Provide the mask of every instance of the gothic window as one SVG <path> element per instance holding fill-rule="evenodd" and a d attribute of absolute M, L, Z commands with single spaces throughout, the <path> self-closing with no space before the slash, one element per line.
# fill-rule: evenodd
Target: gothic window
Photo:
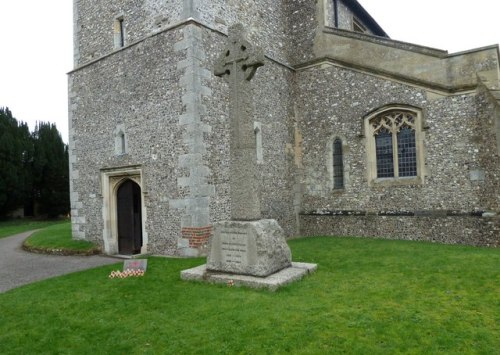
<path fill-rule="evenodd" d="M 119 41 L 120 47 L 124 47 L 125 43 L 124 30 L 124 22 L 123 18 L 122 18 L 118 20 L 119 24 Z"/>
<path fill-rule="evenodd" d="M 415 179 L 421 183 L 422 157 L 422 148 L 420 143 L 420 117 L 418 112 L 401 109 L 392 109 L 377 114 L 367 120 L 368 152 L 369 172 L 370 180 L 389 179 L 401 181 L 405 179 Z"/>
<path fill-rule="evenodd" d="M 119 141 L 120 149 L 119 147 L 120 154 L 124 154 L 126 153 L 126 149 L 125 134 L 122 132 L 120 132 L 119 135 Z"/>
<path fill-rule="evenodd" d="M 333 144 L 333 168 L 334 186 L 333 184 L 334 189 L 340 189 L 344 188 L 344 175 L 343 158 L 342 143 L 341 139 L 337 138 Z"/>

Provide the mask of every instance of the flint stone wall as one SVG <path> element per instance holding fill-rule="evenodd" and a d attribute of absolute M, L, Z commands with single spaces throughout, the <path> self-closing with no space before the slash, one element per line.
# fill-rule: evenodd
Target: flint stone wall
<path fill-rule="evenodd" d="M 229 219 L 228 92 L 227 84 L 212 73 L 215 61 L 226 39 L 223 34 L 195 24 L 186 24 L 157 34 L 77 69 L 70 74 L 70 111 L 71 120 L 70 139 L 73 234 L 77 238 L 103 243 L 103 198 L 100 178 L 102 169 L 131 166 L 139 166 L 143 172 L 143 190 L 146 212 L 145 231 L 148 235 L 148 252 L 157 254 L 195 256 L 207 250 L 201 241 L 184 238 L 200 229 L 209 231 L 212 222 Z M 255 120 L 261 124 L 263 141 L 263 161 L 259 167 L 261 183 L 263 187 L 263 217 L 277 219 L 286 226 L 287 236 L 295 231 L 289 179 L 290 171 L 285 150 L 286 143 L 291 139 L 289 129 L 292 72 L 288 67 L 267 59 L 266 64 L 254 78 L 255 86 L 266 89 L 255 93 Z M 127 154 L 116 154 L 116 127 L 123 127 L 127 142 Z"/>
<path fill-rule="evenodd" d="M 183 18 L 184 8 L 184 0 L 171 0 L 167 1 L 151 0 L 138 1 L 134 0 L 122 0 L 118 2 L 112 1 L 74 0 L 75 66 L 97 59 L 114 51 L 114 22 L 116 18 L 123 17 L 125 28 L 125 40 L 126 44 L 132 43 L 174 24 L 179 22 Z"/>
<path fill-rule="evenodd" d="M 302 236 L 306 237 L 313 236 L 338 236 L 361 237 L 373 237 L 387 239 L 391 239 L 434 242 L 446 244 L 460 244 L 487 247 L 500 247 L 500 217 L 464 216 L 431 216 L 427 217 L 409 216 L 379 216 L 375 215 L 367 216 L 354 215 L 348 216 L 314 215 L 301 215 L 300 219 Z"/>
<path fill-rule="evenodd" d="M 212 223 L 229 219 L 228 85 L 213 75 L 214 64 L 224 45 L 228 26 L 240 21 L 249 31 L 249 41 L 265 50 L 266 62 L 253 79 L 255 120 L 262 126 L 263 162 L 260 166 L 263 218 L 276 218 L 287 236 L 305 234 L 355 235 L 367 230 L 378 236 L 426 239 L 419 226 L 433 230 L 439 240 L 447 241 L 447 225 L 453 222 L 458 231 L 471 231 L 457 237 L 460 242 L 477 245 L 496 244 L 489 239 L 492 234 L 498 239 L 498 222 L 467 214 L 500 210 L 499 145 L 495 137 L 500 122 L 498 104 L 486 88 L 471 89 L 462 94 L 437 94 L 416 85 L 408 85 L 364 73 L 364 69 L 335 67 L 324 63 L 305 69 L 301 65 L 314 59 L 319 37 L 335 38 L 320 31 L 319 9 L 323 2 L 306 0 L 289 1 L 183 0 L 128 0 L 117 3 L 75 0 L 75 71 L 70 74 L 70 157 L 73 236 L 102 244 L 103 226 L 102 169 L 132 166 L 141 168 L 144 205 L 146 209 L 145 231 L 148 235 L 148 252 L 169 255 L 199 255 L 198 244 L 203 250 L 203 239 L 208 240 Z M 425 175 L 423 184 L 414 186 L 370 187 L 366 177 L 366 137 L 362 137 L 362 118 L 371 111 L 389 104 L 410 105 L 422 109 L 424 124 Z M 331 169 L 327 165 L 328 146 L 336 136 L 344 142 L 345 189 L 333 192 L 329 183 Z M 486 60 L 467 66 L 461 56 L 454 57 L 454 67 L 475 78 L 475 71 L 496 68 L 497 62 L 491 49 Z M 436 218 L 401 216 L 397 217 L 373 216 L 388 211 L 456 211 L 463 216 Z M 121 15 L 125 22 L 125 48 L 114 49 L 113 23 Z M 361 211 L 366 215 L 346 217 L 317 217 L 316 211 Z M 123 128 L 127 141 L 127 154 L 116 154 L 116 132 Z M 411 44 L 391 43 L 386 49 L 413 52 Z M 389 41 L 358 35 L 358 39 L 385 46 Z M 420 55 L 440 56 L 442 52 L 419 48 Z"/>
<path fill-rule="evenodd" d="M 138 1 L 134 0 L 127 0 L 117 3 L 106 1 L 80 0 L 75 6 L 75 65 L 80 65 L 99 58 L 114 51 L 113 33 L 113 23 L 116 18 L 123 17 L 125 29 L 125 41 L 129 44 L 142 39 L 154 33 L 176 25 L 191 18 L 204 24 L 211 28 L 226 34 L 228 27 L 236 23 L 242 23 L 248 31 L 248 40 L 258 46 L 266 47 L 266 54 L 279 61 L 286 61 L 290 48 L 286 45 L 289 39 L 288 22 L 288 1 L 282 0 L 250 0 L 244 3 L 232 0 L 171 0 L 167 1 L 153 0 Z"/>
<path fill-rule="evenodd" d="M 163 33 L 135 46 L 74 72 L 70 75 L 71 87 L 70 93 L 71 117 L 70 142 L 73 226 L 83 238 L 102 244 L 103 228 L 103 204 L 101 178 L 101 169 L 139 165 L 143 170 L 143 189 L 147 218 L 145 228 L 149 236 L 149 252 L 161 254 L 175 254 L 177 247 L 175 238 L 167 237 L 180 234 L 180 211 L 169 208 L 169 200 L 184 194 L 177 187 L 177 179 L 179 174 L 178 157 L 186 152 L 182 139 L 183 127 L 177 124 L 182 111 L 181 98 L 183 91 L 180 85 L 181 72 L 177 70 L 176 64 L 183 59 L 184 53 L 175 52 L 173 45 L 184 37 L 182 29 Z M 118 125 L 124 128 L 128 149 L 126 154 L 116 154 L 114 133 Z"/>
<path fill-rule="evenodd" d="M 498 153 L 496 146 L 494 103 L 481 89 L 471 93 L 445 96 L 432 94 L 421 88 L 397 83 L 381 78 L 331 66 L 311 68 L 297 73 L 297 86 L 301 120 L 299 128 L 304 139 L 302 144 L 303 164 L 303 187 L 304 193 L 301 206 L 300 229 L 302 235 L 372 235 L 381 237 L 430 240 L 477 245 L 498 245 L 499 235 L 496 223 L 476 217 L 426 218 L 416 217 L 365 217 L 361 215 L 348 217 L 328 216 L 323 217 L 311 216 L 309 212 L 335 211 L 359 211 L 363 214 L 376 215 L 384 211 L 399 213 L 407 211 L 457 211 L 460 215 L 475 214 L 490 211 L 498 211 L 500 174 Z M 420 108 L 423 114 L 424 183 L 407 186 L 370 186 L 367 179 L 367 155 L 366 140 L 371 137 L 364 137 L 363 118 L 374 110 L 391 104 L 408 105 Z M 344 189 L 334 190 L 330 184 L 332 171 L 328 169 L 328 144 L 338 137 L 342 139 L 344 146 Z M 328 87 L 328 90 L 317 90 L 318 87 Z"/>
<path fill-rule="evenodd" d="M 303 136 L 303 159 L 305 179 L 305 193 L 302 210 L 326 209 L 363 210 L 376 210 L 435 209 L 439 210 L 484 211 L 498 208 L 497 196 L 488 202 L 484 198 L 491 195 L 485 186 L 497 187 L 499 182 L 498 165 L 498 155 L 495 151 L 494 117 L 488 112 L 492 106 L 482 96 L 475 93 L 447 96 L 436 96 L 421 89 L 345 69 L 331 66 L 323 69 L 318 67 L 297 73 L 298 98 L 302 119 L 299 128 Z M 367 156 L 366 141 L 369 137 L 364 137 L 363 118 L 374 110 L 392 104 L 407 105 L 420 108 L 423 112 L 423 147 L 425 154 L 424 183 L 420 185 L 384 187 L 376 186 L 370 187 L 367 180 L 366 163 Z M 330 178 L 327 166 L 327 143 L 337 137 L 341 138 L 345 146 L 344 159 L 345 189 L 334 191 L 329 184 Z M 473 171 L 485 171 L 485 180 L 470 178 Z M 328 90 L 316 90 L 328 86 Z"/>

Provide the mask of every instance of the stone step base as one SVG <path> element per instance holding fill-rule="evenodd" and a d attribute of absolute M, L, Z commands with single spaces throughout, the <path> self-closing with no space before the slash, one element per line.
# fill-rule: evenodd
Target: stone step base
<path fill-rule="evenodd" d="M 206 264 L 193 268 L 181 271 L 181 280 L 192 280 L 213 283 L 226 284 L 229 286 L 246 286 L 252 288 L 266 288 L 271 291 L 275 291 L 280 287 L 302 279 L 306 275 L 313 273 L 317 268 L 317 264 L 292 262 L 292 266 L 279 271 L 266 277 L 261 277 L 217 272 L 210 272 L 206 270 Z"/>

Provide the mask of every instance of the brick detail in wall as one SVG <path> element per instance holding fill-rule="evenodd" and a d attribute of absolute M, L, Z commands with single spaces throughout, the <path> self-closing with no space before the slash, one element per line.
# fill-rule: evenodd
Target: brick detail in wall
<path fill-rule="evenodd" d="M 211 226 L 207 226 L 205 227 L 187 227 L 181 229 L 182 238 L 189 240 L 189 248 L 199 248 L 204 246 L 208 244 L 209 239 L 212 233 L 213 227 Z"/>

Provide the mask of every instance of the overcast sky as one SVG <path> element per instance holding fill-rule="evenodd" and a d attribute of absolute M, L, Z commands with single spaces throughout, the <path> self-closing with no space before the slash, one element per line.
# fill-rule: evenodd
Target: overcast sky
<path fill-rule="evenodd" d="M 358 0 L 393 40 L 399 40 L 444 50 L 453 53 L 496 44 L 500 43 L 500 0 L 478 0 L 470 1 L 448 0 Z"/>
<path fill-rule="evenodd" d="M 28 123 L 33 130 L 36 121 L 47 121 L 56 123 L 66 142 L 68 133 L 67 112 L 67 78 L 66 73 L 72 69 L 72 0 L 0 0 L 0 107 L 9 107 L 17 119 Z M 500 0 L 478 0 L 472 1 L 444 0 L 358 0 L 387 33 L 394 39 L 446 50 L 451 53 L 500 43 Z"/>

